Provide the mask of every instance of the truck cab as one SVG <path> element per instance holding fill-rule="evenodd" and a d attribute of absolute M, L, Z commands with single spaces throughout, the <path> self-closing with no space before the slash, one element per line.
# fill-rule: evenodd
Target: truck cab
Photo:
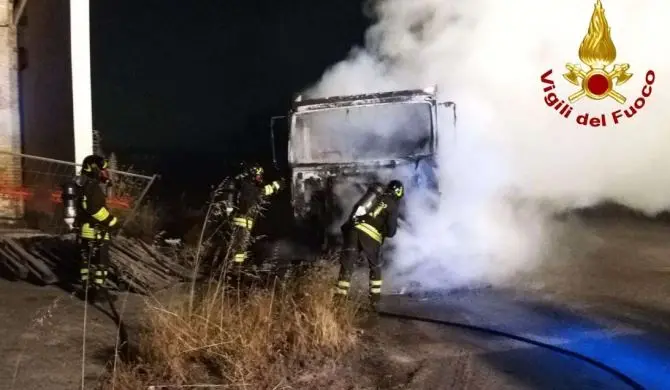
<path fill-rule="evenodd" d="M 298 95 L 288 116 L 289 137 L 288 142 L 288 160 L 290 171 L 291 204 L 295 220 L 303 238 L 308 237 L 323 250 L 334 249 L 341 243 L 340 226 L 344 223 L 354 204 L 373 182 L 389 179 L 402 170 L 408 193 L 414 184 L 437 191 L 437 186 L 435 157 L 438 144 L 438 106 L 451 107 L 455 121 L 455 105 L 451 103 L 437 103 L 436 90 L 432 88 L 308 99 Z"/>

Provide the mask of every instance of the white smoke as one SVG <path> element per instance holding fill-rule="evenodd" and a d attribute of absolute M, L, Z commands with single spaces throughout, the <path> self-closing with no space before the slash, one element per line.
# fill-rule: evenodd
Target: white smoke
<path fill-rule="evenodd" d="M 456 142 L 440 142 L 440 182 L 443 192 L 438 213 L 425 207 L 427 193 L 407 197 L 412 229 L 402 229 L 395 240 L 394 271 L 433 285 L 501 281 L 536 264 L 546 250 L 552 235 L 540 205 L 550 203 L 555 209 L 590 205 L 609 199 L 652 214 L 670 207 L 670 154 L 670 131 L 666 124 L 670 112 L 664 103 L 670 101 L 670 57 L 661 45 L 670 30 L 670 3 L 659 0 L 605 0 L 603 4 L 617 51 L 616 63 L 629 63 L 633 79 L 615 89 L 628 98 L 623 107 L 611 99 L 593 102 L 585 98 L 573 104 L 575 110 L 567 120 L 546 104 L 541 75 L 551 68 L 558 97 L 566 98 L 578 89 L 563 79 L 566 63 L 579 63 L 578 49 L 588 27 L 595 1 L 575 0 L 517 0 L 510 2 L 495 0 L 383 0 L 375 3 L 377 22 L 368 30 L 366 47 L 353 50 L 349 58 L 329 69 L 309 94 L 323 96 L 419 88 L 437 84 L 441 99 L 455 101 L 458 106 L 458 130 Z M 641 95 L 646 73 L 651 68 L 657 76 L 645 105 L 633 118 L 624 118 L 614 126 L 610 112 L 630 105 Z M 607 126 L 595 128 L 576 124 L 577 115 L 588 112 L 593 116 L 607 115 Z M 509 199 L 525 199 L 520 204 Z M 442 134 L 442 140 L 453 139 Z"/>

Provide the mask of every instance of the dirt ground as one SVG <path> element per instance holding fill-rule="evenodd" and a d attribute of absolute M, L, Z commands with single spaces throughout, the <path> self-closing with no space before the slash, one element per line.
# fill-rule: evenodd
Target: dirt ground
<path fill-rule="evenodd" d="M 386 296 L 380 308 L 384 311 L 492 328 L 566 349 L 584 357 L 577 358 L 506 337 L 452 327 L 385 316 L 370 319 L 362 336 L 368 342 L 365 350 L 349 356 L 343 367 L 333 367 L 302 378 L 297 389 L 366 389 L 635 389 L 615 375 L 618 371 L 645 389 L 670 389 L 670 294 L 670 223 L 616 216 L 568 222 L 571 231 L 561 251 L 534 273 L 515 281 L 514 286 L 426 297 Z M 0 279 L 0 328 L 3 336 L 0 340 L 0 389 L 28 389 L 70 390 L 80 387 L 82 352 L 83 303 L 54 287 L 41 287 Z M 86 388 L 93 388 L 110 357 L 115 340 L 115 324 L 101 311 L 92 309 L 88 311 L 86 354 Z M 126 317 L 131 331 L 138 320 L 143 298 L 130 295 Z M 583 359 L 589 358 L 606 365 L 605 370 Z"/>
<path fill-rule="evenodd" d="M 0 341 L 0 389 L 53 390 L 81 388 L 84 305 L 80 299 L 54 286 L 40 287 L 21 282 L 11 282 L 0 278 L 0 327 L 2 334 Z M 100 310 L 91 307 L 87 310 L 85 381 L 86 389 L 94 388 L 106 365 L 112 356 L 117 334 L 115 324 L 109 315 Z M 126 321 L 133 327 L 141 310 L 142 298 L 128 294 L 126 316 Z M 123 301 L 118 301 L 117 305 L 121 305 Z"/>

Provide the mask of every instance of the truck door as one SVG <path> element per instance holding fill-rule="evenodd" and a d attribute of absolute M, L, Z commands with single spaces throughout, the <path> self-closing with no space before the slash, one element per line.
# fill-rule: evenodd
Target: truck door
<path fill-rule="evenodd" d="M 456 142 L 456 129 L 457 121 L 456 104 L 450 101 L 438 102 L 436 129 L 436 139 L 438 140 L 442 137 L 444 137 L 443 141 L 450 142 Z"/>

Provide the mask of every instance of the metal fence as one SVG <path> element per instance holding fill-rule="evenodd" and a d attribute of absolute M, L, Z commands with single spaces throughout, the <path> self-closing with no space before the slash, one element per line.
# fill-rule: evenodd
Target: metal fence
<path fill-rule="evenodd" d="M 0 151 L 0 220 L 25 221 L 30 228 L 35 228 L 50 233 L 61 233 L 66 230 L 62 221 L 63 209 L 61 199 L 61 185 L 71 179 L 79 172 L 81 165 L 76 163 L 29 155 Z M 109 169 L 113 185 L 108 191 L 107 206 L 121 216 L 124 224 L 137 215 L 138 208 L 157 176 L 150 176 Z"/>

